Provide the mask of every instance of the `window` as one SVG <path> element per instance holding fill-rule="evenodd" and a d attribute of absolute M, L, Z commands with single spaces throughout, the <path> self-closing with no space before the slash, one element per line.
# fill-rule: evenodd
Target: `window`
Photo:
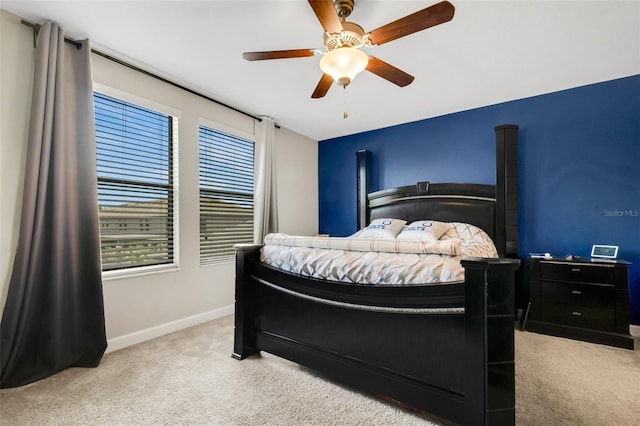
<path fill-rule="evenodd" d="M 174 263 L 174 221 L 173 136 L 176 120 L 171 116 L 98 93 L 94 93 L 96 133 L 99 215 L 101 227 L 102 270 L 109 271 L 155 265 L 170 264 Z"/>
<path fill-rule="evenodd" d="M 200 209 L 200 264 L 207 264 L 233 260 L 233 245 L 237 243 L 253 243 L 253 200 L 254 178 L 254 143 L 201 125 L 199 129 L 199 167 Z"/>

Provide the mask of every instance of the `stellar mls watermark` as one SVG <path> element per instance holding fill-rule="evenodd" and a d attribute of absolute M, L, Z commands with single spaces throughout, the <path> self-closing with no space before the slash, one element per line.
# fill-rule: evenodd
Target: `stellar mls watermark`
<path fill-rule="evenodd" d="M 603 211 L 605 217 L 640 217 L 640 209 L 614 209 L 610 210 L 606 209 Z"/>

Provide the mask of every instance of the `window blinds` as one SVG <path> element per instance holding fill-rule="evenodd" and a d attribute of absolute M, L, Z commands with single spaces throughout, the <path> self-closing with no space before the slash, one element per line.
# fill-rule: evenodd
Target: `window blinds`
<path fill-rule="evenodd" d="M 254 143 L 201 125 L 199 129 L 200 244 L 200 264 L 209 264 L 232 260 L 234 255 L 233 245 L 237 243 L 253 243 L 253 202 L 254 180 Z"/>
<path fill-rule="evenodd" d="M 102 260 L 103 271 L 172 263 L 174 259 L 174 203 L 172 141 L 174 122 L 172 117 L 98 93 L 94 93 L 95 109 L 99 212 L 100 220 Z"/>

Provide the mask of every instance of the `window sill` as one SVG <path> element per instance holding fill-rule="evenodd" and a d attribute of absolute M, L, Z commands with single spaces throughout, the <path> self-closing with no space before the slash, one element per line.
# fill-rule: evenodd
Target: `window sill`
<path fill-rule="evenodd" d="M 136 268 L 110 271 L 106 271 L 102 273 L 102 277 L 103 281 L 109 281 L 126 278 L 131 278 L 169 272 L 177 272 L 180 268 L 175 264 L 168 264 L 166 265 L 159 265 Z"/>

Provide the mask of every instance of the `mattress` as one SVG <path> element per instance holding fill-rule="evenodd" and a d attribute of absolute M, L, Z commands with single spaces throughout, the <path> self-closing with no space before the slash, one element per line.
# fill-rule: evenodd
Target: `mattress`
<path fill-rule="evenodd" d="M 261 262 L 281 270 L 309 277 L 341 282 L 380 285 L 434 284 L 464 281 L 464 270 L 460 263 L 461 259 L 471 257 L 498 257 L 496 248 L 489 236 L 482 229 L 466 223 L 452 222 L 449 229 L 436 241 L 403 241 L 392 239 L 368 239 L 355 236 L 339 238 L 293 236 L 280 233 L 266 235 L 260 258 Z"/>

